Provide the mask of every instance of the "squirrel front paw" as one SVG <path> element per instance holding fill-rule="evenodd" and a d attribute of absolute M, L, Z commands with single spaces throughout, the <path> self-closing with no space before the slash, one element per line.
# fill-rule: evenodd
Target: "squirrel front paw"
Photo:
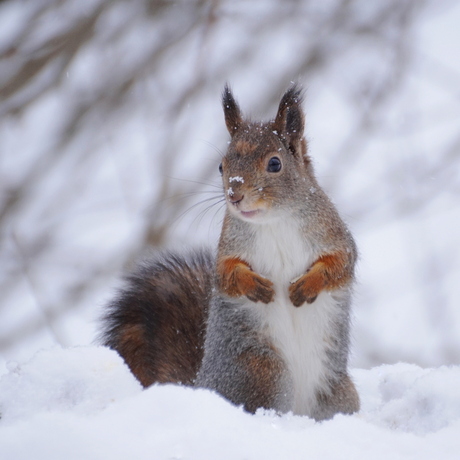
<path fill-rule="evenodd" d="M 252 271 L 248 264 L 238 258 L 228 258 L 223 260 L 218 264 L 219 282 L 219 286 L 222 291 L 231 297 L 238 297 L 245 296 L 251 301 L 256 302 L 260 301 L 267 304 L 274 300 L 275 293 L 273 289 L 273 283 L 269 280 Z"/>
<path fill-rule="evenodd" d="M 310 268 L 307 273 L 297 279 L 292 281 L 289 287 L 289 297 L 294 306 L 298 307 L 305 303 L 313 303 L 321 291 L 325 289 L 329 291 L 346 286 L 353 277 L 353 263 L 349 262 L 350 253 L 338 251 L 337 252 L 321 256 Z"/>
<path fill-rule="evenodd" d="M 289 289 L 289 297 L 292 303 L 295 307 L 299 307 L 305 303 L 310 304 L 314 302 L 319 294 L 323 289 L 325 284 L 323 275 L 316 271 L 311 271 L 290 283 Z"/>
<path fill-rule="evenodd" d="M 263 303 L 267 304 L 273 301 L 275 293 L 273 289 L 273 283 L 269 280 L 253 272 L 245 275 L 240 281 L 240 285 L 242 285 L 242 294 L 246 296 L 250 300 L 254 302 L 260 301 Z"/>

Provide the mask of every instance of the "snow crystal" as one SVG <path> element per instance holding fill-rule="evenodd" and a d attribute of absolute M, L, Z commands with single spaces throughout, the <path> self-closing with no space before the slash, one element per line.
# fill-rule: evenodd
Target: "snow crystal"
<path fill-rule="evenodd" d="M 227 195 L 231 197 L 232 196 L 234 195 L 234 191 L 233 191 L 232 187 L 229 187 L 227 190 Z"/>
<path fill-rule="evenodd" d="M 244 179 L 240 176 L 233 176 L 235 177 L 230 177 L 229 180 L 230 183 L 235 181 L 236 182 L 244 183 Z"/>

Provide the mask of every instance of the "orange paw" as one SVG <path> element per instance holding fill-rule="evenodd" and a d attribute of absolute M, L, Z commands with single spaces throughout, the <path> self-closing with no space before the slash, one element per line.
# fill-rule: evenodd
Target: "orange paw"
<path fill-rule="evenodd" d="M 353 274 L 353 263 L 349 262 L 349 255 L 338 251 L 337 253 L 325 255 L 319 258 L 310 268 L 307 273 L 291 283 L 289 287 L 289 297 L 294 306 L 298 307 L 305 303 L 313 303 L 321 291 L 326 290 L 332 290 L 343 287 L 352 280 Z"/>
<path fill-rule="evenodd" d="M 260 301 L 266 304 L 273 300 L 275 293 L 273 289 L 273 283 L 269 280 L 253 272 L 247 263 L 238 258 L 227 258 L 222 260 L 218 263 L 219 283 L 220 289 L 228 295 L 232 297 L 238 297 L 245 296 L 250 300 L 256 302 Z"/>
<path fill-rule="evenodd" d="M 289 287 L 289 297 L 294 306 L 299 307 L 306 302 L 310 304 L 314 302 L 321 291 L 323 290 L 325 283 L 324 277 L 320 271 L 310 271 L 294 282 Z"/>
<path fill-rule="evenodd" d="M 275 293 L 273 289 L 273 283 L 269 280 L 249 270 L 247 274 L 246 272 L 240 279 L 240 282 L 242 294 L 246 296 L 250 300 L 255 302 L 260 301 L 263 303 L 267 304 L 273 301 Z"/>

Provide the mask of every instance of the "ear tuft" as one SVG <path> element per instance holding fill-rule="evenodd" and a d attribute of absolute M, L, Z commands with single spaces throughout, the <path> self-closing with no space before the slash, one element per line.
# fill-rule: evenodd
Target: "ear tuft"
<path fill-rule="evenodd" d="M 303 138 L 304 124 L 304 114 L 301 106 L 303 101 L 303 90 L 296 84 L 292 84 L 292 86 L 286 91 L 281 100 L 278 111 L 273 126 L 281 138 L 286 141 L 290 149 L 294 154 L 300 150 L 300 145 Z"/>
<path fill-rule="evenodd" d="M 243 123 L 240 109 L 233 96 L 230 88 L 228 84 L 226 84 L 223 91 L 222 100 L 223 107 L 226 125 L 229 132 L 232 137 Z"/>

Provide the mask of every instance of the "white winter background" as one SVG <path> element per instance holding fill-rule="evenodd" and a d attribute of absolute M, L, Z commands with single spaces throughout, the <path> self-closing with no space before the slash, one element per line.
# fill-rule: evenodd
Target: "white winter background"
<path fill-rule="evenodd" d="M 195 459 L 364 458 L 457 458 L 460 447 L 460 284 L 460 55 L 460 1 L 379 0 L 375 1 L 241 0 L 26 0 L 0 3 L 0 459 L 121 458 Z M 318 424 L 305 417 L 262 412 L 250 416 L 210 392 L 165 385 L 143 391 L 117 354 L 97 345 L 98 318 L 114 293 L 122 273 L 156 247 L 216 246 L 222 215 L 219 205 L 207 208 L 218 199 L 218 163 L 228 141 L 219 100 L 224 81 L 230 82 L 243 110 L 256 118 L 272 118 L 282 92 L 294 79 L 305 86 L 306 133 L 320 183 L 330 194 L 355 236 L 360 252 L 354 307 L 352 373 L 362 399 L 361 413 Z"/>

